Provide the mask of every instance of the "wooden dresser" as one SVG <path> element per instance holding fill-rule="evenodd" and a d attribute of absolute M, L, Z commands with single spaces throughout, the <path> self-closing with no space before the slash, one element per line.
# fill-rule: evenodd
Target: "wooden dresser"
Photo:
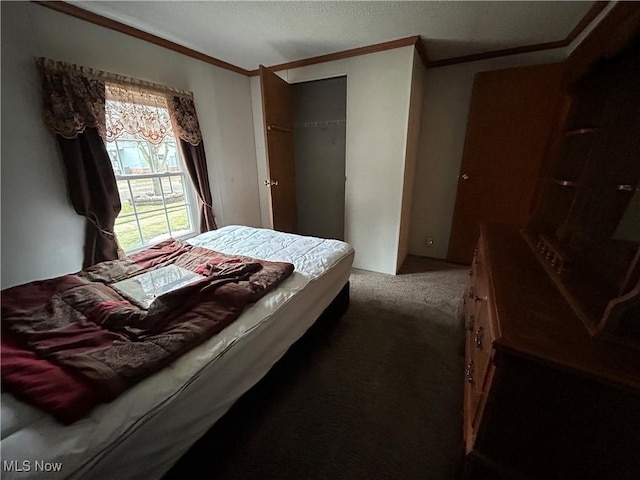
<path fill-rule="evenodd" d="M 463 478 L 479 479 L 492 478 L 637 480 L 640 476 L 640 351 L 591 337 L 580 318 L 563 297 L 536 256 L 535 248 L 522 230 L 498 225 L 482 227 L 461 309 L 466 333 L 465 359 L 464 430 L 466 454 Z"/>

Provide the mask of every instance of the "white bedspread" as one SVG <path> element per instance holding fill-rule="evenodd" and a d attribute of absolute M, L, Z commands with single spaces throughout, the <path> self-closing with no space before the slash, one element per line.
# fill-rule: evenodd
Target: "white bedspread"
<path fill-rule="evenodd" d="M 275 290 L 245 310 L 239 319 L 211 339 L 183 355 L 171 365 L 129 389 L 111 403 L 98 406 L 85 418 L 69 426 L 63 426 L 49 416 L 3 392 L 1 402 L 2 415 L 1 440 L 2 479 L 43 478 L 143 478 L 157 478 L 189 445 L 173 445 L 162 458 L 158 458 L 158 449 L 140 442 L 143 437 L 148 442 L 161 442 L 159 438 L 145 438 L 162 430 L 182 428 L 184 436 L 193 441 L 209 427 L 194 423 L 203 419 L 205 414 L 219 418 L 241 394 L 258 381 L 271 366 L 317 317 L 348 279 L 354 252 L 349 245 L 341 241 L 321 239 L 241 226 L 229 226 L 192 238 L 190 243 L 225 253 L 244 255 L 266 260 L 292 262 L 295 267 L 294 273 Z M 202 378 L 205 374 L 217 381 L 220 398 L 210 398 L 211 412 L 190 418 L 166 419 L 160 428 L 152 422 L 162 417 L 159 412 L 176 408 L 178 401 L 189 406 L 189 392 L 211 387 Z M 259 368 L 253 364 L 252 352 L 259 352 L 267 357 Z M 134 466 L 146 456 L 146 467 L 140 463 L 138 472 Z M 267 353 L 269 344 L 275 345 L 274 353 Z M 296 317 L 306 318 L 299 326 Z M 281 311 L 287 320 L 279 320 Z M 284 322 L 279 327 L 272 322 Z"/>

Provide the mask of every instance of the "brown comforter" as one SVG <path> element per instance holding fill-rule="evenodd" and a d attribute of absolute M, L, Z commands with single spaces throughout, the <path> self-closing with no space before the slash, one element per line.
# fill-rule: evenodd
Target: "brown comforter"
<path fill-rule="evenodd" d="M 236 319 L 247 305 L 259 299 L 292 273 L 294 265 L 239 257 L 234 257 L 173 240 L 169 240 L 127 259 L 104 262 L 79 273 L 13 287 L 2 292 L 2 372 L 3 388 L 8 388 L 18 396 L 45 409 L 67 424 L 77 420 L 97 403 L 111 400 L 127 388 L 173 361 L 180 355 L 220 331 Z M 171 263 L 203 275 L 201 280 L 158 297 L 146 310 L 129 301 L 112 288 L 110 284 Z"/>

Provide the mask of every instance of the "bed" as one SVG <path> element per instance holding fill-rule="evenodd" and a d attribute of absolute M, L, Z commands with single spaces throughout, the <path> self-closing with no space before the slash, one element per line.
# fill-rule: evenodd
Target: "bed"
<path fill-rule="evenodd" d="M 188 243 L 231 255 L 241 255 L 265 260 L 292 263 L 295 268 L 293 274 L 271 292 L 245 310 L 239 318 L 219 333 L 183 355 L 170 365 L 127 390 L 111 402 L 97 407 L 86 417 L 68 426 L 61 425 L 51 416 L 2 392 L 2 437 L 0 445 L 2 458 L 2 478 L 9 479 L 109 479 L 160 478 L 233 404 L 244 393 L 261 379 L 295 341 L 299 339 L 347 285 L 355 251 L 346 243 L 241 226 L 229 226 L 191 238 Z"/>

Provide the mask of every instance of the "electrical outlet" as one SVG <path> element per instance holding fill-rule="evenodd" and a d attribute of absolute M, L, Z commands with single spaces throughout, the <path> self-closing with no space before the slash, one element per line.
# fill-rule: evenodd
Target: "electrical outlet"
<path fill-rule="evenodd" d="M 434 241 L 433 237 L 427 237 L 425 242 L 427 247 L 431 247 L 434 246 Z"/>

